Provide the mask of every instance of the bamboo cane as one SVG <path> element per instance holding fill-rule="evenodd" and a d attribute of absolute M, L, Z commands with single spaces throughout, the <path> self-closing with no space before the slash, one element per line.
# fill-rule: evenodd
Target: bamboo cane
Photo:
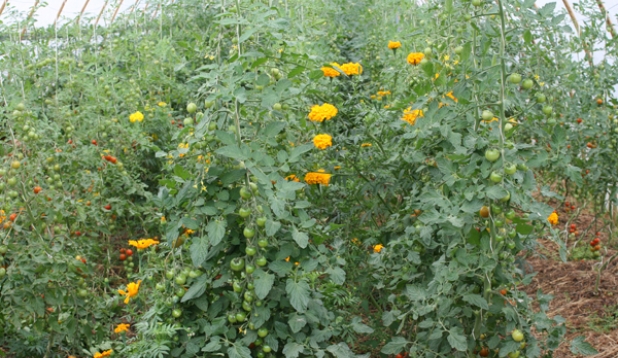
<path fill-rule="evenodd" d="M 107 5 L 109 0 L 106 0 L 104 3 L 100 12 L 96 19 L 95 24 L 94 22 L 94 27 L 96 27 L 105 9 Z"/>
<path fill-rule="evenodd" d="M 581 30 L 578 22 L 568 0 L 563 0 L 563 3 L 569 14 L 577 32 L 578 36 L 582 37 L 581 36 Z"/>
<path fill-rule="evenodd" d="M 84 14 L 86 8 L 89 3 L 90 0 L 86 0 L 84 6 L 83 6 L 79 16 L 78 17 L 76 23 L 79 25 L 82 15 L 83 17 L 83 12 Z"/>
<path fill-rule="evenodd" d="M 602 1 L 603 0 L 597 0 L 597 3 L 601 11 L 604 15 L 606 19 L 606 24 L 608 32 L 611 34 L 612 38 L 616 37 L 615 36 L 615 30 L 608 13 Z"/>
<path fill-rule="evenodd" d="M 117 14 L 123 2 L 123 0 L 120 0 L 120 1 L 111 19 L 110 23 L 114 23 L 112 22 L 114 21 Z"/>
<path fill-rule="evenodd" d="M 1 7 L 0 8 L 0 15 L 2 14 L 5 8 L 7 3 L 8 3 L 8 0 L 4 0 L 4 1 Z"/>
<path fill-rule="evenodd" d="M 67 1 L 68 0 L 64 0 L 60 8 L 54 21 L 54 26 L 56 26 L 56 24 L 62 12 Z"/>
<path fill-rule="evenodd" d="M 20 41 L 22 40 L 27 30 L 27 27 L 28 23 L 33 16 L 39 3 L 39 0 L 36 0 L 36 1 L 32 8 L 31 9 L 29 14 L 26 20 L 26 22 L 20 36 Z"/>
<path fill-rule="evenodd" d="M 137 5 L 139 1 L 140 0 L 136 0 L 135 4 L 131 7 L 131 8 L 130 14 L 132 14 L 137 6 Z"/>

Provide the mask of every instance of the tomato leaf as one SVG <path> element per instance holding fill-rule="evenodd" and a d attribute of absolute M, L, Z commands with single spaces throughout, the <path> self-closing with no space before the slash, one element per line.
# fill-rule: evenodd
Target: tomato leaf
<path fill-rule="evenodd" d="M 381 350 L 381 353 L 388 354 L 397 354 L 405 350 L 406 345 L 409 343 L 405 338 L 401 337 L 393 337 L 390 342 L 383 346 Z"/>
<path fill-rule="evenodd" d="M 290 300 L 290 304 L 295 308 L 297 312 L 302 313 L 306 311 L 309 300 L 310 290 L 308 283 L 304 280 L 297 282 L 290 278 L 286 282 L 286 291 L 288 295 Z"/>
<path fill-rule="evenodd" d="M 299 332 L 307 323 L 306 317 L 295 314 L 293 314 L 288 321 L 288 324 L 292 332 L 295 333 Z"/>
<path fill-rule="evenodd" d="M 210 240 L 210 245 L 214 246 L 218 245 L 222 240 L 225 235 L 226 226 L 227 224 L 226 220 L 222 219 L 217 219 L 215 220 L 211 220 L 208 224 L 207 228 L 206 228 L 208 232 L 208 236 Z"/>
<path fill-rule="evenodd" d="M 461 351 L 467 351 L 467 341 L 462 328 L 458 327 L 454 327 L 450 329 L 447 339 L 452 348 Z"/>
<path fill-rule="evenodd" d="M 303 232 L 298 231 L 298 229 L 294 226 L 292 230 L 292 236 L 293 238 L 299 246 L 303 249 L 307 247 L 309 238 L 307 234 Z"/>
<path fill-rule="evenodd" d="M 340 342 L 340 343 L 329 346 L 326 350 L 333 354 L 336 358 L 351 358 L 355 357 L 354 353 L 351 351 L 347 344 Z"/>
<path fill-rule="evenodd" d="M 229 358 L 251 358 L 251 353 L 250 349 L 240 344 L 242 342 L 236 342 L 234 345 L 229 348 L 228 347 L 227 353 Z"/>
<path fill-rule="evenodd" d="M 259 269 L 254 272 L 255 282 L 255 292 L 256 296 L 260 299 L 264 299 L 268 294 L 272 288 L 273 284 L 274 284 L 275 276 Z"/>
<path fill-rule="evenodd" d="M 182 296 L 181 302 L 185 302 L 194 298 L 200 297 L 206 290 L 207 286 L 206 284 L 208 280 L 208 279 L 207 275 L 202 275 L 202 276 L 198 278 L 196 282 L 188 289 L 183 297 Z"/>
<path fill-rule="evenodd" d="M 201 265 L 206 259 L 208 255 L 209 241 L 207 237 L 196 237 L 192 240 L 191 249 L 191 257 L 194 267 L 200 267 Z"/>
<path fill-rule="evenodd" d="M 287 358 L 298 358 L 300 353 L 303 353 L 304 347 L 303 345 L 293 342 L 288 342 L 284 347 L 282 352 L 285 356 Z"/>
<path fill-rule="evenodd" d="M 363 334 L 371 334 L 375 331 L 371 327 L 363 323 L 361 318 L 357 316 L 354 316 L 352 320 L 351 325 L 353 329 L 356 333 Z"/>

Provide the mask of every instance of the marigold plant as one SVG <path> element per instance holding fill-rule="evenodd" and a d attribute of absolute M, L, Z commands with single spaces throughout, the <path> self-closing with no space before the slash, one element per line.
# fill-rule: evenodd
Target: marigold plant
<path fill-rule="evenodd" d="M 311 107 L 311 110 L 307 117 L 312 121 L 321 123 L 325 120 L 329 120 L 336 116 L 338 112 L 337 108 L 331 104 L 327 103 L 322 104 L 324 105 L 315 105 Z"/>

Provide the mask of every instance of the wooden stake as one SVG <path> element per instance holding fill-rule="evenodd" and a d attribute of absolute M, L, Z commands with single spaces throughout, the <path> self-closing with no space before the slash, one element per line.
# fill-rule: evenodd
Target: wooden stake
<path fill-rule="evenodd" d="M 114 20 L 123 2 L 123 0 L 120 0 L 120 1 L 117 8 L 116 9 L 111 19 L 110 24 L 113 23 Z"/>
<path fill-rule="evenodd" d="M 135 4 L 131 7 L 131 8 L 130 14 L 132 14 L 137 6 L 137 5 L 139 1 L 140 0 L 136 0 Z"/>
<path fill-rule="evenodd" d="M 109 0 L 106 0 L 103 5 L 101 10 L 94 24 L 95 29 L 97 25 L 107 5 Z"/>
<path fill-rule="evenodd" d="M 54 21 L 54 26 L 56 26 L 56 24 L 62 12 L 67 1 L 68 0 L 64 0 L 57 14 L 57 16 L 55 20 Z"/>
<path fill-rule="evenodd" d="M 34 14 L 39 3 L 39 0 L 35 0 L 37 1 L 35 3 L 31 9 L 29 14 L 26 20 L 26 22 L 20 36 L 20 41 L 22 40 L 27 30 L 27 27 L 28 23 Z"/>
<path fill-rule="evenodd" d="M 84 13 L 87 6 L 90 0 L 86 0 L 84 6 L 83 6 L 79 16 L 78 17 L 76 22 L 78 23 L 76 24 L 79 24 L 82 16 L 83 16 L 83 12 Z"/>
<path fill-rule="evenodd" d="M 563 3 L 569 14 L 577 32 L 578 36 L 582 37 L 581 36 L 581 32 L 580 27 L 570 4 L 568 1 L 569 0 L 563 0 Z"/>
<path fill-rule="evenodd" d="M 612 38 L 616 37 L 615 30 L 611 21 L 608 13 L 602 1 L 603 0 L 597 0 L 597 3 L 601 11 L 604 15 L 606 19 L 606 23 L 608 32 L 611 34 Z"/>
<path fill-rule="evenodd" d="M 1 7 L 0 8 L 0 15 L 2 14 L 5 8 L 7 3 L 8 3 L 8 0 L 4 0 L 4 1 Z"/>

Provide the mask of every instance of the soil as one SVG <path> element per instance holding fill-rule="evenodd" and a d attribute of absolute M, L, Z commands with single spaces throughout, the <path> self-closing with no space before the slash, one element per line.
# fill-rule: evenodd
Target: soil
<path fill-rule="evenodd" d="M 570 224 L 574 222 L 583 233 L 582 244 L 587 244 L 595 235 L 596 231 L 600 231 L 598 236 L 605 247 L 600 251 L 602 259 L 561 262 L 559 255 L 559 246 L 552 241 L 544 239 L 538 239 L 539 247 L 535 254 L 526 259 L 536 273 L 531 285 L 523 288 L 533 298 L 539 289 L 545 294 L 550 294 L 554 296 L 547 314 L 551 317 L 558 315 L 566 319 L 567 334 L 564 342 L 554 354 L 553 358 L 584 357 L 570 353 L 570 341 L 577 336 L 582 336 L 600 353 L 588 357 L 599 358 L 618 358 L 618 329 L 616 325 L 618 314 L 618 259 L 610 262 L 600 274 L 598 292 L 596 286 L 599 269 L 603 263 L 608 261 L 616 252 L 609 241 L 609 228 L 604 228 L 585 208 L 576 214 L 559 209 L 560 222 L 557 226 L 566 233 Z M 568 243 L 569 250 L 573 246 L 575 239 Z M 554 207 L 561 207 L 560 203 L 555 203 Z M 568 223 L 568 218 L 576 218 Z"/>

